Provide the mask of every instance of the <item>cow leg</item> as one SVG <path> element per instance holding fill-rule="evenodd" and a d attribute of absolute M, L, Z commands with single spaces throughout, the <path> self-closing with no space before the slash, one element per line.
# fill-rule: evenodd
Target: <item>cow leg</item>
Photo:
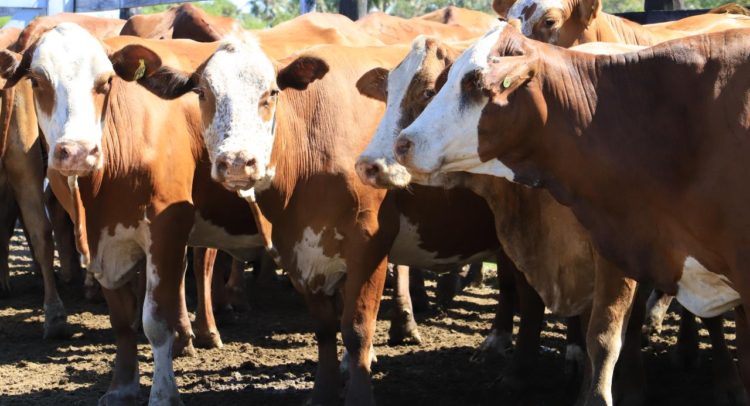
<path fill-rule="evenodd" d="M 143 329 L 151 345 L 154 362 L 153 382 L 148 403 L 153 406 L 181 404 L 174 374 L 172 361 L 173 347 L 178 353 L 180 348 L 192 351 L 190 325 L 185 305 L 184 290 L 185 261 L 187 238 L 192 224 L 190 220 L 194 217 L 190 206 L 169 205 L 164 211 L 154 207 L 155 214 L 149 228 L 151 245 L 144 248 L 147 253 L 146 274 L 146 293 L 143 310 Z"/>
<path fill-rule="evenodd" d="M 391 325 L 389 331 L 389 345 L 396 345 L 408 342 L 421 343 L 421 337 L 414 316 L 411 298 L 409 290 L 410 270 L 408 266 L 397 265 L 394 270 L 394 297 L 393 295 L 394 306 L 390 316 Z"/>
<path fill-rule="evenodd" d="M 476 262 L 469 265 L 468 269 L 465 276 L 462 281 L 462 287 L 480 287 L 484 285 L 483 262 Z"/>
<path fill-rule="evenodd" d="M 344 289 L 344 305 L 341 323 L 342 338 L 349 356 L 349 379 L 345 404 L 350 405 L 370 405 L 374 404 L 370 372 L 371 361 L 376 318 L 384 286 L 387 268 L 385 252 L 379 262 L 371 265 L 361 262 L 363 258 L 347 258 L 347 276 Z M 363 255 L 367 252 L 362 249 Z"/>
<path fill-rule="evenodd" d="M 126 285 L 114 290 L 102 288 L 102 292 L 108 306 L 111 324 L 116 338 L 116 352 L 112 379 L 108 390 L 99 400 L 99 406 L 128 405 L 136 405 L 139 391 L 139 375 L 137 353 L 137 321 L 138 307 L 137 298 L 130 286 Z"/>
<path fill-rule="evenodd" d="M 34 247 L 32 252 L 41 268 L 44 287 L 44 308 L 45 312 L 44 331 L 44 338 L 56 338 L 65 337 L 70 334 L 66 311 L 58 293 L 53 266 L 54 254 L 54 246 L 52 238 L 52 226 L 46 215 L 44 204 L 45 200 L 42 187 L 43 175 L 38 167 L 39 173 L 35 173 L 38 177 L 34 183 L 37 187 L 29 187 L 27 178 L 29 174 L 25 176 L 16 173 L 17 171 L 28 170 L 34 173 L 35 168 L 25 165 L 21 169 L 8 165 L 9 180 L 20 209 L 23 222 L 26 228 L 30 246 Z"/>
<path fill-rule="evenodd" d="M 438 278 L 436 290 L 436 301 L 440 308 L 445 309 L 451 308 L 455 297 L 462 289 L 462 274 L 461 276 L 462 268 L 457 266 L 451 268 L 450 272 L 442 274 Z"/>
<path fill-rule="evenodd" d="M 519 299 L 516 284 L 516 277 L 523 277 L 510 259 L 503 251 L 497 254 L 497 267 L 499 286 L 498 304 L 490 333 L 479 347 L 479 351 L 472 356 L 472 360 L 479 361 L 484 358 L 482 353 L 491 353 L 502 357 L 506 357 L 508 353 L 513 347 L 513 325 L 514 309 L 518 307 Z"/>
<path fill-rule="evenodd" d="M 306 294 L 306 300 L 315 324 L 315 332 L 318 348 L 318 363 L 310 405 L 334 405 L 340 402 L 341 375 L 339 371 L 339 363 L 337 353 L 336 335 L 339 329 L 339 322 L 335 302 L 335 298 L 323 295 Z"/>
<path fill-rule="evenodd" d="M 225 312 L 231 312 L 232 308 L 230 304 L 226 287 L 227 282 L 226 273 L 226 268 L 220 265 L 218 266 L 214 261 L 211 284 L 211 293 L 215 317 L 220 317 L 221 314 Z M 216 257 L 219 258 L 217 253 Z"/>
<path fill-rule="evenodd" d="M 246 290 L 246 285 L 244 276 L 245 268 L 245 263 L 236 259 L 232 259 L 230 269 L 229 277 L 226 283 L 226 287 L 228 294 L 228 300 L 234 310 L 240 312 L 244 312 L 249 309 L 249 305 Z"/>
<path fill-rule="evenodd" d="M 211 287 L 213 276 L 214 263 L 216 256 L 216 249 L 199 248 L 197 247 L 193 249 L 193 270 L 196 283 L 197 293 L 197 305 L 195 321 L 195 346 L 203 348 L 221 348 L 223 344 L 214 320 L 213 309 L 211 294 Z"/>
<path fill-rule="evenodd" d="M 677 347 L 672 355 L 673 362 L 679 366 L 685 368 L 692 368 L 698 363 L 698 351 L 699 342 L 698 333 L 698 328 L 695 315 L 694 315 L 686 309 L 682 307 L 678 337 Z"/>
<path fill-rule="evenodd" d="M 11 291 L 9 269 L 9 245 L 18 215 L 18 208 L 10 188 L 0 185 L 0 297 L 4 298 L 9 296 Z M 0 182 L 4 183 L 5 179 L 1 179 Z"/>
<path fill-rule="evenodd" d="M 653 289 L 647 301 L 646 308 L 646 316 L 643 331 L 643 333 L 648 335 L 661 334 L 663 321 L 666 316 L 668 309 L 674 298 L 674 296 L 668 295 L 657 289 Z"/>
<path fill-rule="evenodd" d="M 643 325 L 646 314 L 646 303 L 649 295 L 653 290 L 641 284 L 637 286 L 636 293 L 626 330 L 624 344 L 621 351 L 622 355 L 617 362 L 617 378 L 615 382 L 615 394 L 616 404 L 620 406 L 636 406 L 646 404 L 645 395 L 645 373 L 641 349 Z"/>
<path fill-rule="evenodd" d="M 636 281 L 625 278 L 620 271 L 598 255 L 596 261 L 596 267 L 594 301 L 587 333 L 587 350 L 591 364 L 591 385 L 586 402 L 586 406 L 612 405 L 612 381 L 614 369 L 622 346 L 623 334 L 635 293 Z"/>
<path fill-rule="evenodd" d="M 534 381 L 534 374 L 538 360 L 539 347 L 545 306 L 539 295 L 528 283 L 525 277 L 520 272 L 514 277 L 520 305 L 520 323 L 515 350 L 509 364 L 504 370 L 502 381 L 503 385 L 514 390 L 522 390 Z"/>
<path fill-rule="evenodd" d="M 748 396 L 742 383 L 735 364 L 726 342 L 723 327 L 723 315 L 711 318 L 701 318 L 710 335 L 712 346 L 712 372 L 715 396 L 714 397 L 716 405 L 746 405 L 750 404 Z"/>
<path fill-rule="evenodd" d="M 410 267 L 409 272 L 410 281 L 409 286 L 410 292 L 410 296 L 412 300 L 413 308 L 415 312 L 426 312 L 429 308 L 429 300 L 426 292 L 424 276 L 424 270 L 420 268 Z"/>

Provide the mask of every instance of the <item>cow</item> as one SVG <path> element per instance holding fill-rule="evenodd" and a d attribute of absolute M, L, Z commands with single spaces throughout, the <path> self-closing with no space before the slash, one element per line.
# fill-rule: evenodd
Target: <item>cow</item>
<path fill-rule="evenodd" d="M 127 83 L 113 75 L 126 63 L 115 51 L 132 43 L 146 40 L 133 37 L 114 37 L 101 42 L 77 25 L 63 23 L 46 32 L 23 55 L 4 51 L 1 60 L 7 87 L 28 76 L 34 87 L 34 98 L 40 127 L 50 149 L 48 177 L 55 194 L 77 224 L 79 250 L 89 253 L 90 270 L 101 284 L 117 339 L 117 349 L 112 383 L 100 403 L 135 402 L 138 392 L 136 345 L 138 299 L 129 286 L 137 283 L 139 272 L 145 280 L 146 292 L 143 307 L 143 329 L 152 344 L 155 362 L 155 374 L 150 399 L 154 405 L 179 401 L 170 357 L 174 353 L 191 352 L 192 334 L 184 302 L 183 276 L 186 245 L 218 247 L 240 258 L 262 244 L 252 213 L 247 208 L 247 202 L 211 181 L 208 162 L 200 135 L 203 128 L 196 95 L 189 95 L 174 101 L 163 101 L 136 84 Z M 190 50 L 183 52 L 182 60 L 205 58 L 218 47 L 216 43 L 202 44 L 190 42 Z M 186 45 L 184 41 L 150 41 L 150 47 L 178 50 Z M 51 82 L 64 84 L 52 88 Z"/>
<path fill-rule="evenodd" d="M 510 25 L 492 31 L 454 64 L 442 88 L 415 122 L 401 132 L 394 146 L 397 159 L 416 173 L 486 170 L 489 165 L 495 176 L 547 190 L 560 203 L 566 205 L 588 231 L 598 252 L 634 279 L 652 282 L 656 288 L 675 296 L 685 308 L 702 317 L 714 317 L 748 301 L 743 242 L 748 229 L 740 208 L 748 200 L 748 193 L 742 186 L 747 146 L 747 91 L 750 81 L 746 68 L 748 30 L 733 30 L 670 41 L 639 52 L 594 56 L 558 48 L 527 39 Z M 737 344 L 744 387 L 748 389 L 747 317 L 742 305 L 737 310 Z M 746 394 L 737 387 L 728 395 L 745 402 Z"/>
<path fill-rule="evenodd" d="M 7 258 L 7 246 L 13 231 L 13 226 L 20 211 L 34 257 L 40 267 L 44 283 L 44 337 L 51 338 L 66 337 L 70 333 L 67 323 L 66 311 L 57 291 L 53 265 L 54 246 L 51 233 L 54 226 L 61 262 L 61 278 L 67 282 L 80 277 L 80 265 L 74 253 L 70 235 L 69 220 L 64 216 L 54 215 L 60 212 L 54 199 L 48 199 L 44 193 L 44 175 L 43 148 L 38 138 L 36 122 L 33 118 L 33 99 L 30 87 L 25 83 L 15 89 L 2 91 L 2 112 L 0 120 L 0 153 L 3 163 L 3 200 L 3 226 L 0 235 L 0 246 Z M 13 33 L 14 29 L 3 29 L 4 39 L 8 48 L 19 51 L 25 49 L 43 32 L 61 21 L 74 21 L 101 38 L 116 35 L 124 24 L 122 20 L 99 18 L 70 13 L 62 13 L 52 17 L 37 17 L 25 28 L 16 35 L 17 39 L 11 43 L 6 33 Z M 8 289 L 7 280 L 7 261 L 4 261 L 2 274 L 4 289 Z M 45 210 L 46 205 L 54 220 L 51 224 Z"/>
<path fill-rule="evenodd" d="M 406 19 L 381 12 L 372 12 L 354 23 L 365 32 L 374 37 L 379 39 L 386 44 L 408 44 L 419 35 L 433 35 L 448 40 L 453 40 L 457 41 L 473 39 L 482 34 L 469 28 L 459 25 L 450 25 L 419 18 Z"/>
<path fill-rule="evenodd" d="M 473 10 L 449 5 L 449 6 L 438 9 L 426 14 L 413 18 L 420 19 L 451 25 L 457 25 L 475 31 L 479 36 L 497 24 L 497 18 L 481 11 Z"/>
<path fill-rule="evenodd" d="M 734 28 L 750 27 L 750 18 L 743 7 L 729 7 L 723 6 L 710 13 L 694 16 L 671 22 L 643 26 L 629 20 L 603 12 L 601 0 L 561 0 L 549 1 L 527 0 L 493 0 L 493 8 L 501 17 L 506 18 L 530 38 L 566 47 L 587 42 L 609 42 L 648 46 L 672 39 L 703 33 L 716 32 Z"/>

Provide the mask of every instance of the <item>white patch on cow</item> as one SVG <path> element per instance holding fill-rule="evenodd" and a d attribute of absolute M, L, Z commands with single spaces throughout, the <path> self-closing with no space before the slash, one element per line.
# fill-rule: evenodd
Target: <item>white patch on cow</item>
<path fill-rule="evenodd" d="M 337 253 L 332 258 L 325 255 L 321 241 L 325 228 L 316 234 L 310 227 L 304 229 L 301 239 L 293 246 L 293 256 L 299 275 L 298 280 L 300 285 L 306 287 L 313 293 L 317 293 L 321 292 L 327 295 L 332 295 L 335 291 L 340 280 L 345 276 L 346 270 L 346 265 L 345 260 Z M 318 286 L 312 286 L 313 279 L 323 277 L 323 283 Z"/>
<path fill-rule="evenodd" d="M 348 373 L 349 369 L 350 358 L 348 352 L 345 347 L 344 350 L 341 361 L 339 365 L 340 374 L 344 374 Z M 369 354 L 370 365 L 379 362 L 373 344 L 371 343 Z"/>
<path fill-rule="evenodd" d="M 196 210 L 194 223 L 188 238 L 188 245 L 198 247 L 214 247 L 229 253 L 236 258 L 245 261 L 250 261 L 257 257 L 257 248 L 261 247 L 265 247 L 263 238 L 260 233 L 251 235 L 234 235 L 230 234 L 224 229 L 216 225 L 209 220 L 202 217 Z"/>
<path fill-rule="evenodd" d="M 514 176 L 512 171 L 499 162 L 482 164 L 478 155 L 478 124 L 482 111 L 488 100 L 485 96 L 480 100 L 468 101 L 462 105 L 462 80 L 466 74 L 477 70 L 484 71 L 488 66 L 488 55 L 507 24 L 502 24 L 498 28 L 491 30 L 459 57 L 450 69 L 446 83 L 418 118 L 408 127 L 401 132 L 399 139 L 407 139 L 413 143 L 413 153 L 404 165 L 413 173 L 418 172 L 426 174 L 437 172 L 464 172 L 490 174 L 512 180 Z"/>
<path fill-rule="evenodd" d="M 533 34 L 533 29 L 542 17 L 550 10 L 555 9 L 564 10 L 564 6 L 562 0 L 517 0 L 509 10 L 508 13 L 508 19 L 517 19 L 521 21 L 521 30 L 524 35 L 529 37 Z M 527 20 L 525 13 L 526 10 L 534 5 L 536 3 L 536 8 L 530 17 Z"/>
<path fill-rule="evenodd" d="M 700 317 L 716 317 L 738 306 L 741 302 L 739 293 L 733 289 L 732 283 L 726 276 L 717 274 L 709 271 L 693 257 L 688 256 L 685 260 L 683 267 L 683 273 L 681 278 L 678 282 L 678 289 L 676 298 L 687 310 Z"/>
<path fill-rule="evenodd" d="M 121 224 L 117 224 L 114 229 L 114 233 L 110 233 L 109 227 L 105 227 L 101 230 L 96 253 L 92 256 L 89 270 L 104 288 L 111 289 L 117 289 L 130 280 L 135 265 L 145 257 L 146 234 L 148 234 L 148 221 L 141 221 L 137 227 L 126 227 Z"/>
<path fill-rule="evenodd" d="M 450 267 L 451 269 L 458 264 L 466 264 L 481 261 L 491 257 L 495 254 L 490 251 L 486 251 L 475 253 L 468 257 L 464 258 L 459 255 L 447 257 L 438 257 L 439 252 L 429 251 L 422 247 L 422 238 L 419 233 L 418 226 L 410 221 L 406 216 L 400 215 L 400 228 L 389 253 L 389 261 L 402 265 L 440 270 L 441 267 Z"/>
<path fill-rule="evenodd" d="M 257 160 L 258 172 L 255 180 L 266 180 L 273 175 L 273 170 L 269 171 L 269 167 L 274 137 L 273 126 L 274 119 L 264 121 L 260 114 L 259 105 L 261 96 L 275 86 L 276 74 L 273 64 L 261 49 L 256 40 L 247 39 L 244 41 L 230 40 L 221 45 L 208 61 L 203 72 L 203 79 L 210 88 L 215 97 L 216 104 L 214 117 L 206 127 L 204 136 L 211 161 L 215 163 L 217 157 L 223 154 L 236 154 L 240 152 Z"/>
<path fill-rule="evenodd" d="M 92 95 L 96 79 L 104 75 L 114 74 L 114 70 L 101 43 L 84 29 L 74 23 L 61 23 L 41 37 L 32 58 L 30 70 L 33 74 L 46 77 L 51 83 L 55 94 L 55 101 L 51 115 L 47 115 L 39 106 L 39 102 L 35 99 L 40 127 L 52 152 L 56 146 L 59 141 L 82 142 L 97 146 L 101 151 L 102 137 L 102 123 L 97 114 Z M 101 168 L 103 162 L 100 155 L 95 168 Z M 52 153 L 48 161 L 52 164 Z"/>
<path fill-rule="evenodd" d="M 507 331 L 499 331 L 496 329 L 492 329 L 490 333 L 481 344 L 479 350 L 483 352 L 490 352 L 499 355 L 503 357 L 507 356 L 509 351 L 513 349 L 512 333 Z"/>
<path fill-rule="evenodd" d="M 389 73 L 387 80 L 387 96 L 386 109 L 373 138 L 358 159 L 358 163 L 371 163 L 378 166 L 380 172 L 379 177 L 397 187 L 404 187 L 410 183 L 411 177 L 405 167 L 396 161 L 393 151 L 394 140 L 402 129 L 398 124 L 402 115 L 401 106 L 407 91 L 415 75 L 422 67 L 427 56 L 426 47 L 427 37 L 419 35 L 413 42 L 411 49 L 402 62 Z M 360 177 L 363 181 L 367 181 L 366 174 L 359 172 Z"/>
<path fill-rule="evenodd" d="M 175 338 L 175 333 L 169 329 L 167 322 L 159 316 L 157 304 L 152 294 L 159 284 L 160 280 L 150 254 L 150 232 L 145 233 L 144 249 L 147 254 L 146 277 L 146 292 L 142 316 L 143 330 L 151 345 L 154 362 L 154 369 L 151 389 L 149 399 L 149 405 L 171 405 L 179 403 L 179 397 L 172 362 L 172 349 Z"/>

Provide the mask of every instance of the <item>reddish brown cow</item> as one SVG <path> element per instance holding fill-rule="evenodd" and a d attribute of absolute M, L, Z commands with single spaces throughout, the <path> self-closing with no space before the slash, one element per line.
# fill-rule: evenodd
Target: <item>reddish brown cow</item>
<path fill-rule="evenodd" d="M 414 123 L 402 131 L 396 146 L 398 155 L 418 172 L 473 170 L 489 166 L 495 174 L 530 185 L 545 187 L 559 201 L 571 207 L 573 213 L 590 232 L 599 252 L 636 278 L 653 281 L 657 287 L 672 295 L 695 314 L 712 317 L 748 300 L 743 245 L 748 229 L 740 213 L 750 194 L 742 188 L 748 117 L 747 92 L 750 80 L 746 66 L 748 30 L 735 30 L 677 40 L 639 52 L 608 56 L 589 56 L 529 40 L 507 25 L 487 36 L 482 47 L 474 47 L 459 70 L 455 64 L 439 94 Z M 745 312 L 738 313 L 738 344 L 741 366 L 748 367 L 748 348 Z M 462 122 L 465 128 L 445 127 L 447 123 Z M 742 373 L 746 388 L 749 374 Z"/>
<path fill-rule="evenodd" d="M 417 18 L 409 19 L 393 16 L 380 12 L 374 12 L 356 21 L 355 24 L 367 33 L 374 37 L 379 39 L 386 44 L 405 44 L 410 42 L 419 35 L 430 35 L 449 40 L 466 40 L 476 38 L 481 33 L 463 26 L 438 23 L 430 20 L 426 20 Z"/>
<path fill-rule="evenodd" d="M 449 5 L 418 17 L 413 17 L 416 19 L 421 19 L 451 25 L 456 25 L 461 26 L 470 30 L 476 31 L 477 35 L 482 34 L 497 24 L 497 17 L 483 12 Z"/>

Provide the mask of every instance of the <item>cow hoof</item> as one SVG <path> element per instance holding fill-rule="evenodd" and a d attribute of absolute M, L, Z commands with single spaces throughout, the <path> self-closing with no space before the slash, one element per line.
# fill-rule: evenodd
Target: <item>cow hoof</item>
<path fill-rule="evenodd" d="M 391 318 L 391 325 L 389 331 L 389 337 L 388 344 L 392 346 L 404 344 L 421 344 L 422 340 L 416 323 L 411 312 L 405 310 L 400 312 Z"/>
<path fill-rule="evenodd" d="M 185 404 L 181 400 L 178 394 L 168 396 L 164 397 L 157 397 L 153 396 L 149 399 L 148 406 L 182 406 Z"/>
<path fill-rule="evenodd" d="M 138 404 L 137 399 L 137 394 L 129 393 L 123 393 L 119 391 L 106 392 L 98 401 L 98 406 L 134 406 Z"/>
<path fill-rule="evenodd" d="M 210 331 L 205 333 L 199 332 L 196 333 L 196 337 L 194 341 L 194 345 L 199 348 L 209 349 L 216 348 L 223 348 L 223 343 L 220 336 L 219 331 Z"/>
<path fill-rule="evenodd" d="M 495 357 L 506 358 L 512 352 L 513 346 L 512 335 L 508 332 L 500 332 L 493 328 L 490 333 L 470 358 L 471 361 L 477 363 L 483 363 L 489 357 Z"/>
<path fill-rule="evenodd" d="M 185 343 L 178 339 L 175 341 L 172 354 L 173 358 L 184 357 L 192 357 L 197 354 L 193 344 L 192 340 L 189 340 Z"/>
<path fill-rule="evenodd" d="M 50 339 L 69 338 L 71 334 L 69 326 L 67 322 L 67 315 L 64 307 L 61 302 L 58 302 L 43 306 L 45 310 L 44 329 L 44 339 Z"/>

